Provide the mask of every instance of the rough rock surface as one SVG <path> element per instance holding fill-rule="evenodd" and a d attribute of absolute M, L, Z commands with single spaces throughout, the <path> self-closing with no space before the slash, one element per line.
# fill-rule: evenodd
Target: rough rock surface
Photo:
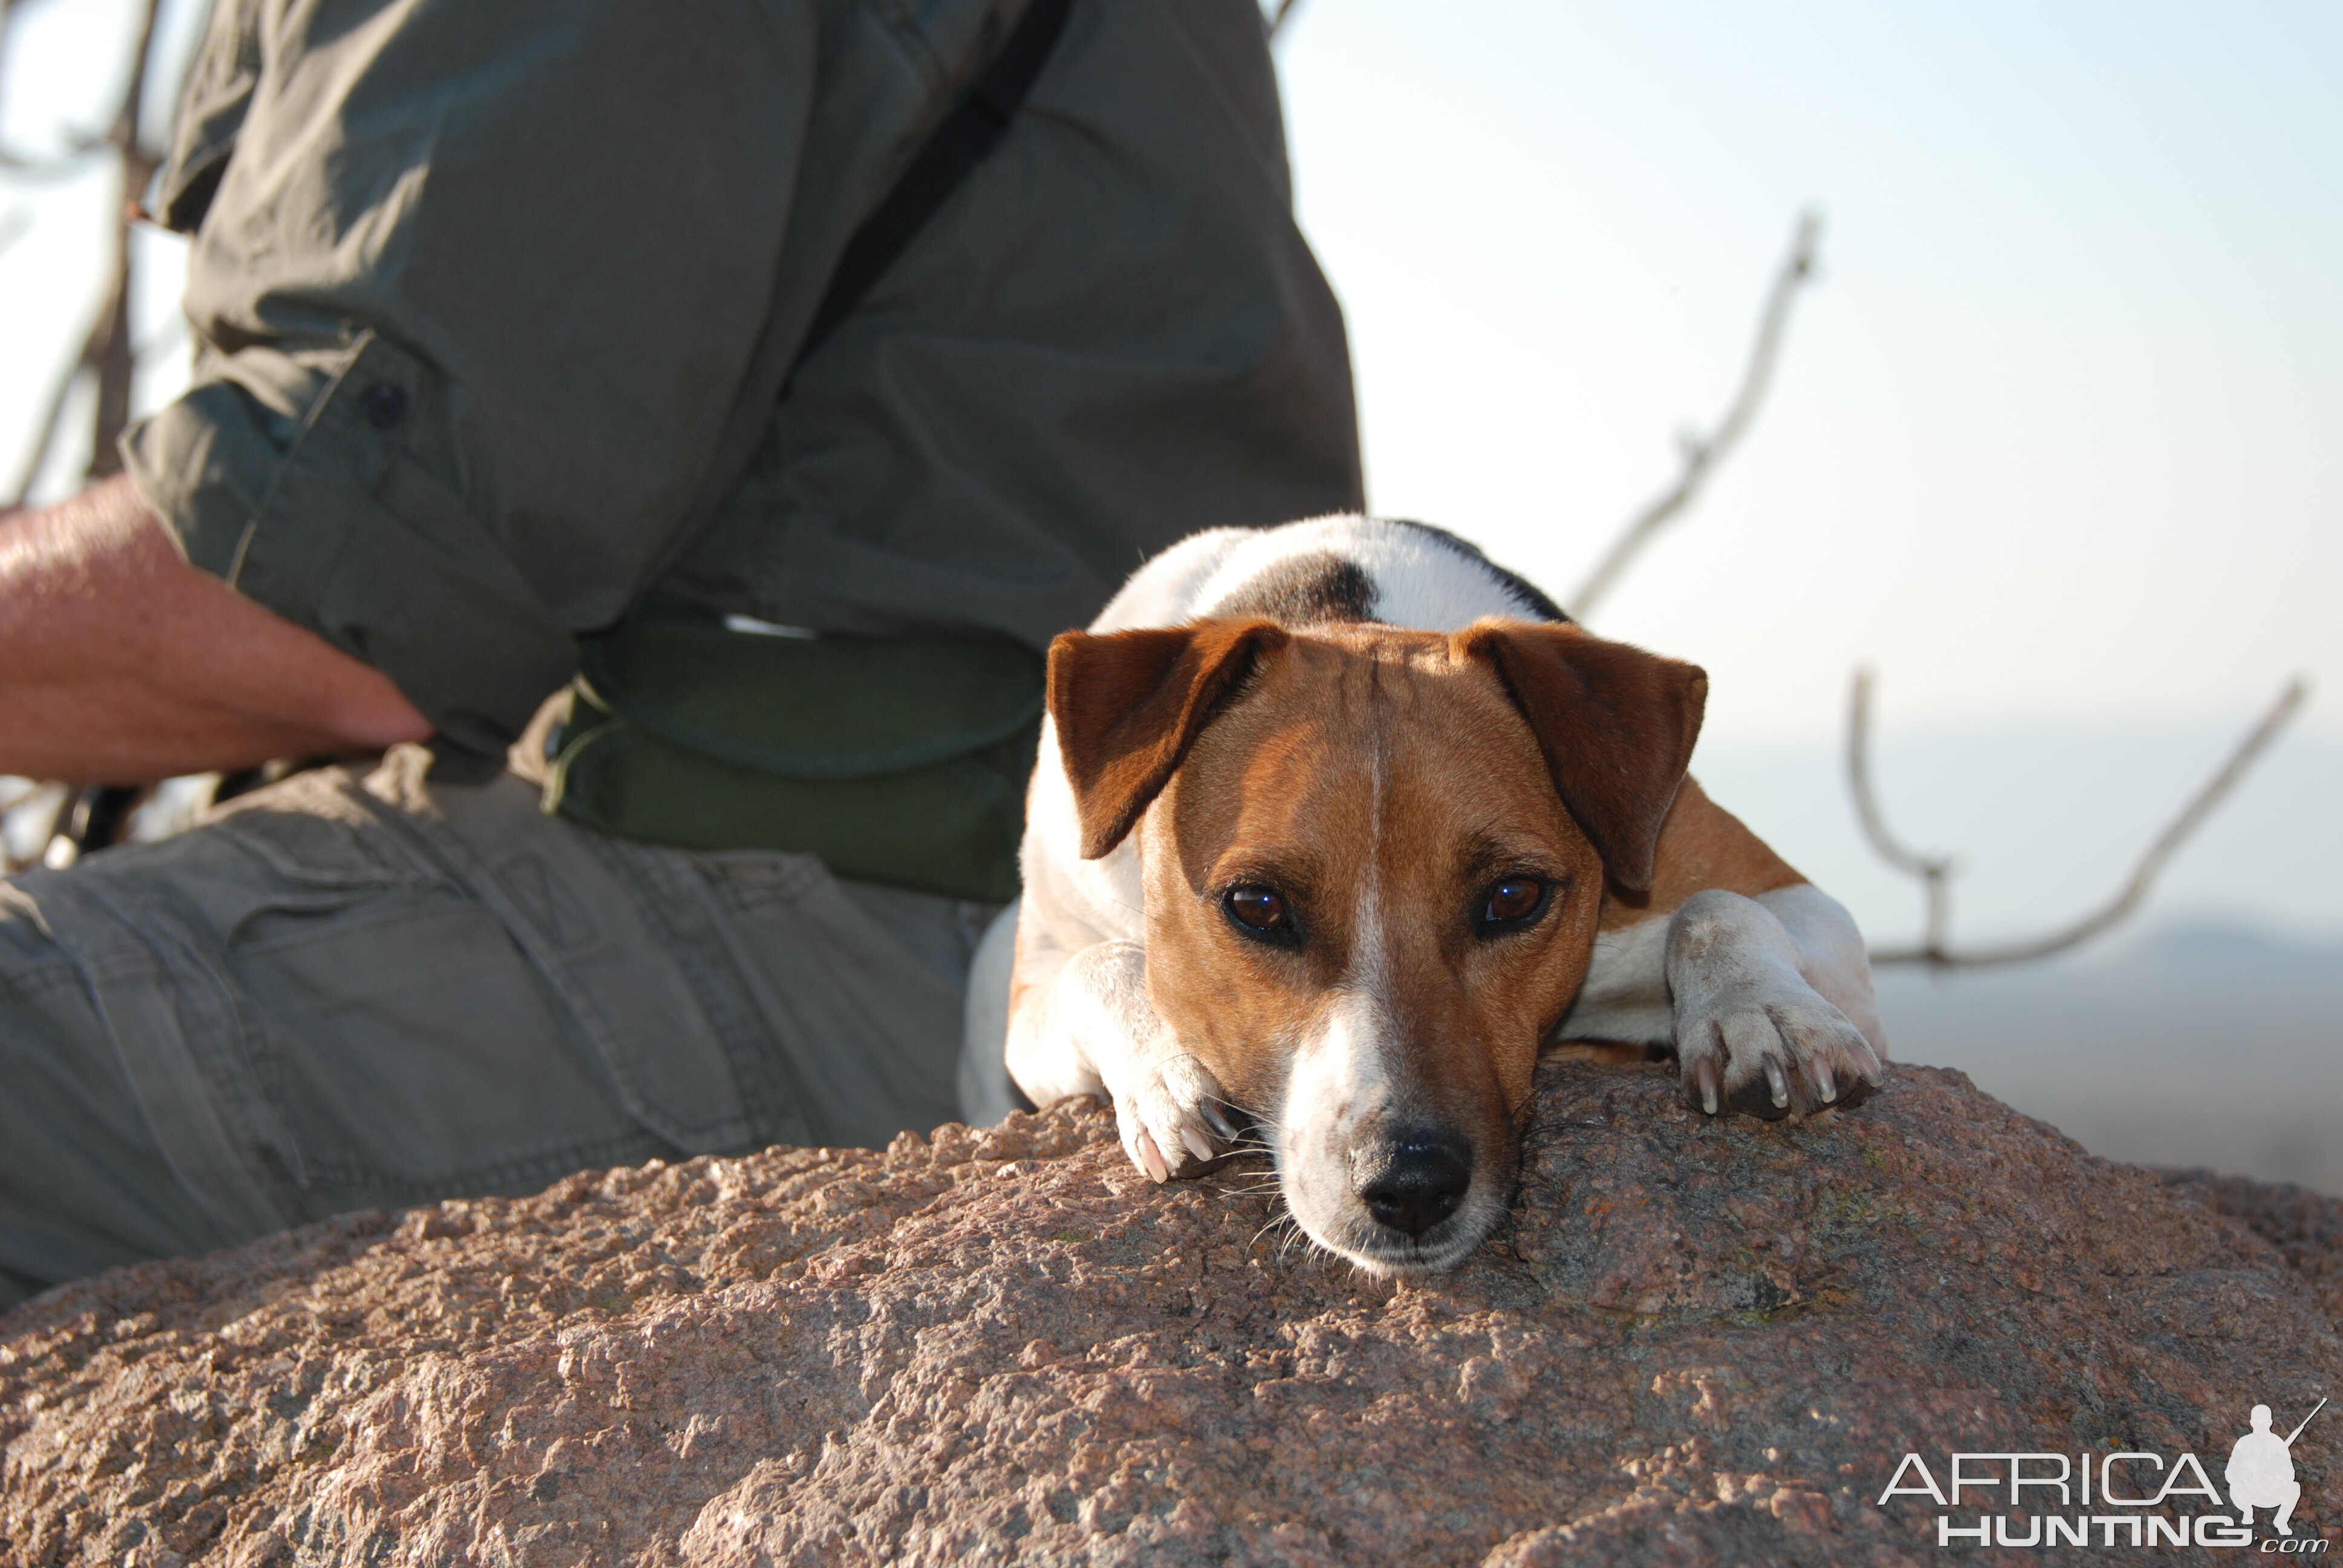
<path fill-rule="evenodd" d="M 1704 1121 L 1678 1108 L 1661 1070 L 1551 1062 L 1544 1069 L 1514 1221 L 1453 1275 L 1393 1285 L 1312 1255 L 1281 1231 L 1257 1168 L 1154 1189 L 1124 1165 L 1102 1115 L 1070 1108 L 872 1151 L 791 1150 L 571 1177 L 538 1197 L 354 1216 L 207 1259 L 145 1265 L 55 1291 L 0 1320 L 0 1559 L 8 1563 L 1903 1563 L 1937 1554 L 1932 1504 L 1874 1504 L 1905 1451 L 2191 1449 L 2217 1469 L 2255 1400 L 2291 1412 L 2343 1386 L 2336 1312 L 2343 1205 L 2306 1193 L 2108 1164 L 1939 1070 L 1901 1068 L 1870 1105 L 1800 1126 Z M 2313 1424 L 2295 1446 L 2308 1534 L 2334 1530 L 2343 1422 Z"/>

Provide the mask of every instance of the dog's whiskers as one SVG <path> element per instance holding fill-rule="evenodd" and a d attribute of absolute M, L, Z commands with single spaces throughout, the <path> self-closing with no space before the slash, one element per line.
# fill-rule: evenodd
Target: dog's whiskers
<path fill-rule="evenodd" d="M 1289 1211 L 1282 1211 L 1274 1215 L 1256 1231 L 1248 1246 L 1258 1244 L 1264 1238 L 1282 1228 L 1297 1232 L 1300 1227 Z M 1278 1245 L 1281 1262 L 1291 1245 L 1290 1235 Z"/>

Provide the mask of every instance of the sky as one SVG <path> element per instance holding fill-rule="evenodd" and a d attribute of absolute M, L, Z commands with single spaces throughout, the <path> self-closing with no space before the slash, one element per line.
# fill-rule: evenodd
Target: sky
<path fill-rule="evenodd" d="M 2343 12 L 2331 5 L 1730 5 L 1303 0 L 1280 45 L 1302 219 L 1345 304 L 1358 367 L 1373 507 L 1452 525 L 1530 576 L 1566 593 L 1627 514 L 1673 477 L 1674 432 L 1712 420 L 1733 387 L 1765 285 L 1800 209 L 1824 215 L 1823 278 L 1801 301 L 1773 397 L 1742 456 L 1602 611 L 1601 628 L 1708 665 L 1719 730 L 1761 739 L 1835 732 L 1852 663 L 1877 663 L 1897 721 L 2242 719 L 2295 668 L 2343 678 Z M 2311 721 L 2342 734 L 2330 700 Z"/>
<path fill-rule="evenodd" d="M 1916 929 L 1919 895 L 1862 849 L 1838 769 L 1849 678 L 1858 662 L 1877 670 L 1881 775 L 1890 819 L 1923 849 L 1960 853 L 1956 930 L 1977 940 L 2034 932 L 2091 908 L 2293 673 L 2315 682 L 2302 719 L 2160 883 L 2149 919 L 2237 918 L 2301 935 L 2343 937 L 2343 833 L 2334 819 L 2343 735 L 2343 10 L 2329 5 L 1726 5 L 1302 0 L 1278 43 L 1301 219 L 1347 311 L 1373 508 L 1450 526 L 1565 599 L 1626 518 L 1675 477 L 1677 432 L 1712 425 L 1736 384 L 1765 292 L 1802 210 L 1823 217 L 1820 278 L 1798 301 L 1772 392 L 1743 448 L 1592 618 L 1598 629 L 1705 666 L 1713 691 L 1697 773 L 1883 939 Z"/>
<path fill-rule="evenodd" d="M 1885 935 L 1907 931 L 1917 898 L 1862 852 L 1834 769 L 1851 668 L 1875 666 L 1890 815 L 1926 848 L 1963 849 L 1973 933 L 2009 935 L 2088 904 L 2292 673 L 2317 684 L 2298 728 L 2174 871 L 2157 910 L 2237 914 L 2296 930 L 2343 933 L 2343 839 L 2329 820 L 2343 727 L 2343 10 L 2330 4 L 1804 5 L 1302 0 L 1277 44 L 1301 220 L 1345 307 L 1358 377 L 1371 506 L 1449 526 L 1565 598 L 1626 517 L 1674 479 L 1677 432 L 1712 423 L 1735 385 L 1761 300 L 1801 210 L 1822 215 L 1821 276 L 1799 300 L 1771 395 L 1744 447 L 1600 609 L 1597 628 L 1704 665 L 1713 685 L 1702 776 Z M 106 188 L 87 181 L 0 195 L 36 224 L 0 261 L 0 483 L 57 357 L 82 331 Z M 20 147 L 91 120 L 127 0 L 40 0 L 13 55 L 0 124 Z M 140 402 L 167 398 L 184 374 L 170 330 L 177 242 L 149 233 L 140 335 L 159 344 Z M 171 36 L 183 45 L 199 5 L 170 0 Z"/>

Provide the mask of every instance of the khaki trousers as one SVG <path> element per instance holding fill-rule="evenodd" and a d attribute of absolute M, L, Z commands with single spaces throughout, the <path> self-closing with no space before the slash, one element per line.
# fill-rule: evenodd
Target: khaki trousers
<path fill-rule="evenodd" d="M 340 769 L 305 774 L 233 803 L 205 826 L 161 844 L 108 850 L 74 868 L 0 880 L 0 1309 L 44 1286 L 136 1259 L 210 1250 L 349 1209 L 536 1190 L 579 1168 L 794 1143 L 873 1145 L 954 1119 L 965 975 L 994 907 L 835 879 L 815 858 L 765 852 L 695 853 L 613 839 L 540 814 L 533 787 L 509 775 L 479 788 L 426 782 L 427 753 L 403 747 L 364 779 Z"/>

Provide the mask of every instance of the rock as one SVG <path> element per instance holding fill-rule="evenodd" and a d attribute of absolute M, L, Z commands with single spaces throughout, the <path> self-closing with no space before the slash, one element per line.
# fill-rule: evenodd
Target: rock
<path fill-rule="evenodd" d="M 2289 1264 L 2309 1281 L 2328 1319 L 2343 1324 L 2343 1202 L 2292 1183 L 2268 1183 L 2197 1169 L 2157 1171 L 2169 1190 L 2237 1220 L 2278 1247 Z"/>
<path fill-rule="evenodd" d="M 2343 1202 L 2107 1163 L 1940 1070 L 1902 1067 L 1870 1105 L 1798 1126 L 1700 1119 L 1677 1106 L 1664 1070 L 1554 1062 L 1543 1068 L 1514 1220 L 1453 1275 L 1393 1284 L 1312 1254 L 1277 1214 L 1257 1165 L 1156 1189 L 1125 1166 L 1102 1113 L 1073 1106 L 871 1151 L 793 1150 L 574 1176 L 538 1196 L 352 1216 L 213 1257 L 142 1265 L 59 1289 L 0 1319 L 0 1561 L 16 1564 L 341 1563 L 1902 1563 L 1936 1553 L 1936 1507 L 1924 1496 L 1875 1504 L 1903 1454 L 2020 1450 L 2196 1452 L 2216 1474 L 2256 1401 L 2291 1415 L 2343 1385 L 2334 1284 L 2343 1265 Z M 2313 1424 L 2295 1445 L 2304 1537 L 2334 1528 L 2339 1422 Z"/>

